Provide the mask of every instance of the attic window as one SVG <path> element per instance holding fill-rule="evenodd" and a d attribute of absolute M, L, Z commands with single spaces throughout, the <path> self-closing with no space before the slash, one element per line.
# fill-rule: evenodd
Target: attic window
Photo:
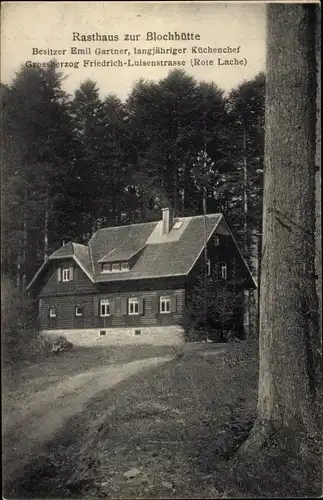
<path fill-rule="evenodd" d="M 182 221 L 176 221 L 173 226 L 172 228 L 175 229 L 180 229 L 183 223 Z"/>
<path fill-rule="evenodd" d="M 63 268 L 62 271 L 62 281 L 65 282 L 72 281 L 73 279 L 73 271 L 72 267 L 68 267 L 70 268 Z"/>
<path fill-rule="evenodd" d="M 103 263 L 101 266 L 101 271 L 102 273 L 121 272 L 129 271 L 129 263 L 127 262 L 120 262 L 118 263 Z"/>
<path fill-rule="evenodd" d="M 219 246 L 220 242 L 219 236 L 215 235 L 214 238 L 214 244 L 215 246 Z"/>

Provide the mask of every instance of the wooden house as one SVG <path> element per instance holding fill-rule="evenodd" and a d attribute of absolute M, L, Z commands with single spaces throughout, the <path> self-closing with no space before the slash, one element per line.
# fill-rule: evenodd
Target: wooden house
<path fill-rule="evenodd" d="M 50 334 L 62 334 L 75 344 L 112 343 L 116 342 L 171 343 L 180 337 L 182 320 L 188 298 L 196 277 L 205 267 L 205 244 L 209 255 L 208 272 L 218 266 L 223 280 L 228 279 L 238 267 L 243 275 L 243 289 L 253 289 L 256 285 L 222 214 L 177 218 L 173 218 L 171 209 L 162 209 L 162 219 L 158 221 L 99 229 L 86 245 L 69 242 L 54 252 L 41 267 L 27 287 L 35 293 L 39 300 L 39 321 L 41 331 Z"/>

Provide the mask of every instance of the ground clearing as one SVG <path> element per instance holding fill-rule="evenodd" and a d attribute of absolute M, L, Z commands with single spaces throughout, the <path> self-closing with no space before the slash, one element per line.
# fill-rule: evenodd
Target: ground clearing
<path fill-rule="evenodd" d="M 4 418 L 8 414 L 5 438 L 7 464 L 20 454 L 12 450 L 25 446 L 24 454 L 25 470 L 16 470 L 7 481 L 6 498 L 58 498 L 73 497 L 146 498 L 216 498 L 244 496 L 282 496 L 304 491 L 304 476 L 302 466 L 292 457 L 288 458 L 278 455 L 253 457 L 250 463 L 242 463 L 232 471 L 230 459 L 237 445 L 234 435 L 245 436 L 255 415 L 257 391 L 257 364 L 256 349 L 251 343 L 225 345 L 190 344 L 184 353 L 161 347 L 118 347 L 100 351 L 80 349 L 25 368 L 22 374 L 16 374 L 21 383 L 15 388 L 7 382 Z M 46 422 L 51 431 L 44 440 L 38 439 L 38 449 L 26 446 L 32 433 L 26 434 L 28 426 L 41 433 Z M 37 397 L 42 401 L 55 401 L 37 411 L 34 404 Z M 28 416 L 21 420 L 23 414 Z"/>

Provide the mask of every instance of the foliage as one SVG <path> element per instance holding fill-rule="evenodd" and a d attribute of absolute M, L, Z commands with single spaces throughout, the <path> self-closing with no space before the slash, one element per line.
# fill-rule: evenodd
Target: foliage
<path fill-rule="evenodd" d="M 183 325 L 186 332 L 186 336 L 188 340 L 203 340 L 226 341 L 235 336 L 242 337 L 242 327 L 239 320 L 241 316 L 243 304 L 241 294 L 238 290 L 240 282 L 239 278 L 235 276 L 235 280 L 226 280 L 219 278 L 218 272 L 214 271 L 205 282 L 205 278 L 198 276 L 184 313 Z"/>
<path fill-rule="evenodd" d="M 5 364 L 11 363 L 16 364 L 24 360 L 29 360 L 34 359 L 39 355 L 44 354 L 44 350 L 48 349 L 49 345 L 45 346 L 43 342 L 39 339 L 37 331 L 37 316 L 38 310 L 35 301 L 28 299 L 24 293 L 18 290 L 11 284 L 9 280 L 4 278 L 2 281 L 1 317 L 2 359 Z"/>

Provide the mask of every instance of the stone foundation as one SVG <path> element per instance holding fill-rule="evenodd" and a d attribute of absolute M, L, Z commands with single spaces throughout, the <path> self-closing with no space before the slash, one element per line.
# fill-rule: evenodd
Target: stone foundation
<path fill-rule="evenodd" d="M 74 345 L 88 346 L 99 345 L 138 345 L 142 344 L 149 345 L 180 345 L 184 343 L 184 332 L 182 328 L 178 326 L 165 326 L 163 327 L 136 327 L 114 328 L 90 329 L 79 329 L 45 330 L 41 331 L 42 335 L 53 339 L 62 335 Z"/>

